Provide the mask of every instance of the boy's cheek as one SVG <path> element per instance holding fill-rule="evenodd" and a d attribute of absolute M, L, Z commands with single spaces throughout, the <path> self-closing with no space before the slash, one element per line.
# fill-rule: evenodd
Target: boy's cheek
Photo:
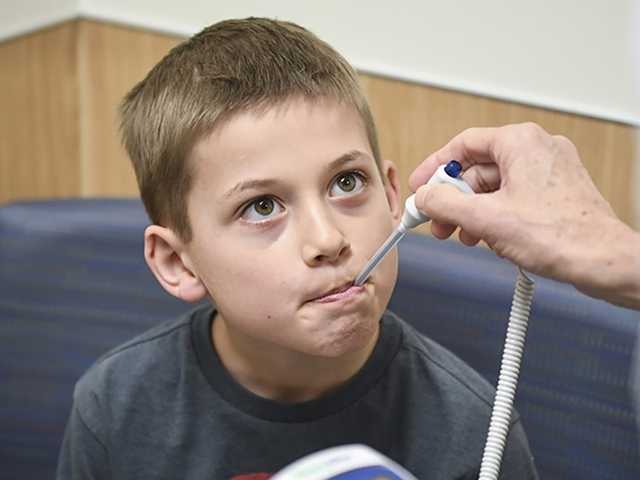
<path fill-rule="evenodd" d="M 214 280 L 210 283 L 212 296 L 232 300 L 238 310 L 253 311 L 260 308 L 264 311 L 275 306 L 286 308 L 299 302 L 301 295 L 301 286 L 305 285 L 305 279 L 297 276 L 286 275 L 287 269 L 282 263 L 260 262 L 255 262 L 245 268 L 238 267 L 234 270 L 229 270 L 228 275 L 219 277 L 214 274 Z"/>
<path fill-rule="evenodd" d="M 397 252 L 390 252 L 387 256 L 375 270 L 372 274 L 373 281 L 376 286 L 376 295 L 390 295 L 396 283 L 398 274 L 398 259 Z"/>

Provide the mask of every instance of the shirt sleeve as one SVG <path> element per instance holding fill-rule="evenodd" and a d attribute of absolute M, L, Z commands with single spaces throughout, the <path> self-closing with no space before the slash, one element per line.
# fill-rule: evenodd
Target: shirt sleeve
<path fill-rule="evenodd" d="M 75 403 L 66 427 L 59 459 L 56 479 L 61 480 L 101 480 L 110 478 L 108 452 L 106 446 L 88 426 L 83 419 Z"/>

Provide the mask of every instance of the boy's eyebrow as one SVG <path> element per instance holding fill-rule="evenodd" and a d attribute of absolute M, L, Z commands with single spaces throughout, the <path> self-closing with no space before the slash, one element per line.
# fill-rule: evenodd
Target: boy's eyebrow
<path fill-rule="evenodd" d="M 336 159 L 330 162 L 328 166 L 328 170 L 333 170 L 344 165 L 355 161 L 361 159 L 367 159 L 368 155 L 361 151 L 357 150 L 353 150 L 345 153 Z"/>
<path fill-rule="evenodd" d="M 230 198 L 239 193 L 245 190 L 256 188 L 272 186 L 276 184 L 276 180 L 272 179 L 251 179 L 239 182 L 233 187 L 224 194 L 223 197 L 225 200 Z"/>
<path fill-rule="evenodd" d="M 248 189 L 258 188 L 262 187 L 265 188 L 274 186 L 278 181 L 274 179 L 249 179 L 239 182 L 235 185 L 223 195 L 223 199 L 228 199 L 236 194 Z M 365 159 L 369 157 L 366 153 L 358 150 L 353 150 L 343 154 L 328 164 L 328 170 L 330 171 L 352 162 L 356 161 L 360 159 Z"/>

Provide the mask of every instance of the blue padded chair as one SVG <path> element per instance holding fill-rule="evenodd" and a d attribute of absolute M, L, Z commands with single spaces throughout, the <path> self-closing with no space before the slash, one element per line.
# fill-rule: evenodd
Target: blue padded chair
<path fill-rule="evenodd" d="M 0 208 L 0 479 L 53 477 L 75 382 L 100 354 L 146 329 L 193 307 L 166 295 L 150 273 L 143 259 L 143 231 L 149 220 L 138 200 L 82 199 L 15 203 Z M 587 298 L 566 285 L 538 279 L 519 389 L 516 399 L 542 479 L 640 479 L 638 443 L 627 383 L 639 314 Z M 449 348 L 495 384 L 517 268 L 486 250 L 411 234 L 400 245 L 400 275 L 390 308 L 437 341 Z"/>

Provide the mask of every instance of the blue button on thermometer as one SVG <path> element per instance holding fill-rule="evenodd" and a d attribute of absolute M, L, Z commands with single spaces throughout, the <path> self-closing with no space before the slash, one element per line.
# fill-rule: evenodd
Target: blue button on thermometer
<path fill-rule="evenodd" d="M 423 223 L 430 221 L 430 218 L 418 210 L 415 204 L 415 193 L 406 199 L 405 204 L 405 208 L 401 222 L 396 229 L 387 239 L 384 243 L 374 254 L 364 268 L 356 278 L 354 284 L 358 286 L 363 284 L 367 279 L 372 271 L 382 260 L 393 247 L 403 238 L 407 231 Z M 435 173 L 429 180 L 426 185 L 441 184 L 447 183 L 454 186 L 464 193 L 474 193 L 470 186 L 463 180 L 459 176 L 463 169 L 458 161 L 452 160 L 448 164 L 440 166 Z"/>

